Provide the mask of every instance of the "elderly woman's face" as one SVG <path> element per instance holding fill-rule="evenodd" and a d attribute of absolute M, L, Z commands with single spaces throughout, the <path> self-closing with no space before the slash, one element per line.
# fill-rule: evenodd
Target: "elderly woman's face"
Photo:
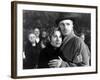
<path fill-rule="evenodd" d="M 28 38 L 31 43 L 35 43 L 36 39 L 36 35 L 34 33 L 30 33 L 28 37 Z"/>
<path fill-rule="evenodd" d="M 55 31 L 53 35 L 51 37 L 51 42 L 52 46 L 56 47 L 60 47 L 62 42 L 62 38 L 61 33 L 60 31 Z"/>

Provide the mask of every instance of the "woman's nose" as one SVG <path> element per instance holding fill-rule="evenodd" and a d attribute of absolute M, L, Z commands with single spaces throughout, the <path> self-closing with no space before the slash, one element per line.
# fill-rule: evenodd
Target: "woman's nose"
<path fill-rule="evenodd" d="M 57 41 L 59 41 L 59 37 L 57 37 Z"/>

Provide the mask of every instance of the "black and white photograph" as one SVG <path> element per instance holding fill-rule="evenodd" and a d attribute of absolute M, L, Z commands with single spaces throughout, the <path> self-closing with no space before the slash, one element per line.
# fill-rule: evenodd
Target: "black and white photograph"
<path fill-rule="evenodd" d="M 24 58 L 23 69 L 29 69 L 40 68 L 65 67 L 70 67 L 87 66 L 91 66 L 91 46 L 90 48 L 91 42 L 91 30 L 90 26 L 91 26 L 90 22 L 90 18 L 91 14 L 87 13 L 71 13 L 63 12 L 65 13 L 59 12 L 55 12 L 37 11 L 23 10 L 23 53 L 24 51 L 23 58 Z M 59 62 L 59 66 L 58 64 Z"/>
<path fill-rule="evenodd" d="M 14 17 L 12 21 L 13 23 L 12 30 L 16 31 L 12 33 L 12 41 L 13 39 L 12 45 L 14 50 L 12 50 L 12 68 L 13 66 L 12 72 L 12 76 L 15 77 L 28 77 L 49 76 L 56 76 L 65 75 L 82 74 L 97 73 L 97 23 L 97 7 L 95 6 L 84 6 L 78 5 L 50 4 L 43 3 L 19 2 L 13 2 L 12 5 L 14 7 L 12 11 Z"/>

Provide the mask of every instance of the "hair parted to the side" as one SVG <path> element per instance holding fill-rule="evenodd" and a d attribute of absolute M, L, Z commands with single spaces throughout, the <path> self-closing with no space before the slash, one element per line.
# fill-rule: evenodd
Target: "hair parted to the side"
<path fill-rule="evenodd" d="M 58 27 L 53 27 L 51 30 L 50 34 L 49 35 L 50 41 L 51 39 L 51 38 L 55 31 L 60 31 Z"/>

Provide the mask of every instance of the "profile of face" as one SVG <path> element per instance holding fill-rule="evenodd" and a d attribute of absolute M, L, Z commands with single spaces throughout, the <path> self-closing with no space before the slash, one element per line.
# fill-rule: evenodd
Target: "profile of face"
<path fill-rule="evenodd" d="M 36 37 L 39 37 L 40 33 L 40 30 L 37 28 L 34 29 L 34 35 L 35 33 Z"/>
<path fill-rule="evenodd" d="M 71 33 L 73 29 L 73 21 L 69 19 L 65 20 L 60 21 L 58 26 L 59 26 L 63 35 L 65 36 Z"/>
<path fill-rule="evenodd" d="M 53 35 L 51 37 L 51 45 L 55 47 L 60 47 L 62 43 L 62 39 L 61 32 L 57 30 L 58 31 L 54 31 Z"/>
<path fill-rule="evenodd" d="M 34 33 L 30 33 L 28 37 L 28 38 L 31 43 L 35 43 L 36 39 L 36 35 Z"/>

